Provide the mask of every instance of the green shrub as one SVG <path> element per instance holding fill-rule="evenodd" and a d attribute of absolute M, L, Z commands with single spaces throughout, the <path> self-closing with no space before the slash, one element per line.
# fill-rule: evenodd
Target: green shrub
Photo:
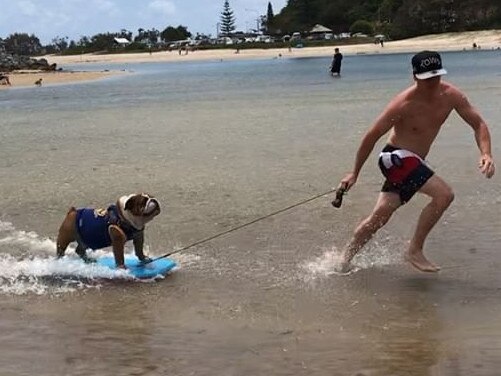
<path fill-rule="evenodd" d="M 364 20 L 357 20 L 351 25 L 349 30 L 352 34 L 355 33 L 361 33 L 369 35 L 373 34 L 373 26 L 371 22 Z"/>

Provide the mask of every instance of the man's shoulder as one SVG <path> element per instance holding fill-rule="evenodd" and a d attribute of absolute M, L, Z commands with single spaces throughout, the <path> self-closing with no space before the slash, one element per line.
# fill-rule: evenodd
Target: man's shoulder
<path fill-rule="evenodd" d="M 440 83 L 442 90 L 446 90 L 456 92 L 460 92 L 460 90 L 453 84 L 447 81 L 442 80 Z"/>
<path fill-rule="evenodd" d="M 441 90 L 442 94 L 445 94 L 451 98 L 458 99 L 466 96 L 465 95 L 458 87 L 449 82 L 443 81 L 441 83 Z"/>
<path fill-rule="evenodd" d="M 410 86 L 396 94 L 392 101 L 395 102 L 404 102 L 408 100 L 414 94 L 415 90 L 415 85 L 412 85 Z"/>

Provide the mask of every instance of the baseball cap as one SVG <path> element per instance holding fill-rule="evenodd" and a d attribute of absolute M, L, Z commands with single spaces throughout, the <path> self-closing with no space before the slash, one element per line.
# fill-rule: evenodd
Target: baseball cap
<path fill-rule="evenodd" d="M 423 51 L 418 53 L 412 57 L 412 62 L 413 72 L 416 78 L 421 80 L 425 80 L 433 77 L 443 75 L 448 72 L 442 67 L 442 61 L 440 56 L 438 52 L 432 51 Z"/>

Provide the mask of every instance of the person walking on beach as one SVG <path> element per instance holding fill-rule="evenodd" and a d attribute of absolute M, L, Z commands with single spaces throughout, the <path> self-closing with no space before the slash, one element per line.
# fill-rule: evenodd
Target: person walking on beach
<path fill-rule="evenodd" d="M 10 83 L 9 77 L 8 75 L 0 72 L 0 83 L 3 85 L 7 85 L 11 86 L 11 81 Z"/>
<path fill-rule="evenodd" d="M 335 48 L 335 52 L 331 65 L 331 75 L 333 76 L 340 77 L 341 63 L 343 56 L 339 51 L 339 48 Z"/>
<path fill-rule="evenodd" d="M 413 56 L 412 61 L 414 84 L 393 98 L 363 137 L 357 152 L 353 170 L 341 182 L 338 188 L 343 192 L 347 191 L 356 183 L 362 167 L 379 139 L 390 131 L 387 144 L 379 155 L 379 167 L 386 178 L 372 213 L 358 225 L 351 240 L 341 252 L 341 259 L 336 271 L 347 274 L 351 269 L 351 260 L 381 227 L 385 225 L 396 210 L 411 199 L 417 191 L 432 198 L 420 214 L 416 228 L 405 257 L 408 262 L 420 271 L 427 272 L 437 272 L 440 268 L 424 256 L 423 249 L 427 236 L 454 199 L 454 194 L 450 186 L 432 171 L 424 160 L 442 125 L 454 109 L 473 130 L 476 142 L 480 152 L 479 169 L 488 179 L 494 175 L 495 167 L 491 152 L 491 139 L 487 124 L 461 91 L 451 84 L 441 80 L 441 76 L 446 74 L 440 55 L 433 51 L 423 51 Z"/>

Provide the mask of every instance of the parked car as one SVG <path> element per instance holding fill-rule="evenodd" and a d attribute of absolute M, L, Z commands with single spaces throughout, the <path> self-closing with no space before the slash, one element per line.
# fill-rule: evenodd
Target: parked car
<path fill-rule="evenodd" d="M 269 43 L 273 42 L 273 39 L 268 35 L 259 35 L 255 38 L 255 42 L 259 43 L 260 42 Z"/>
<path fill-rule="evenodd" d="M 233 44 L 233 40 L 229 37 L 220 37 L 218 40 L 218 44 L 231 45 Z"/>

